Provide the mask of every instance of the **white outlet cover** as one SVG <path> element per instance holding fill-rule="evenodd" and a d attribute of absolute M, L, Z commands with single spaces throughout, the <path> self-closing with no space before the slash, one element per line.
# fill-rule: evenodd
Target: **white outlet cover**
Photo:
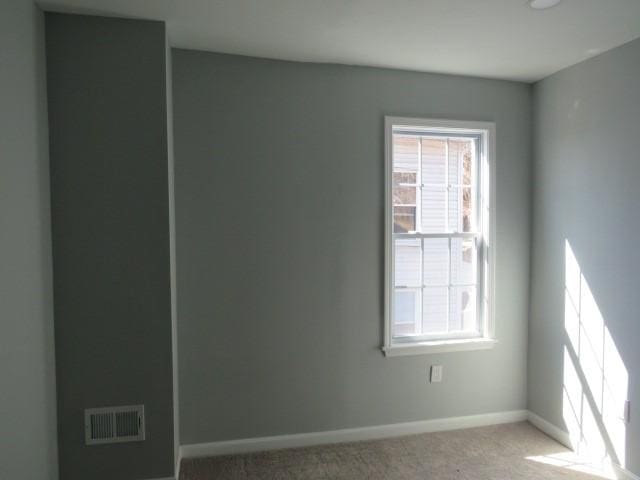
<path fill-rule="evenodd" d="M 433 383 L 437 383 L 442 381 L 443 377 L 443 366 L 441 365 L 432 365 L 430 371 L 430 382 Z"/>

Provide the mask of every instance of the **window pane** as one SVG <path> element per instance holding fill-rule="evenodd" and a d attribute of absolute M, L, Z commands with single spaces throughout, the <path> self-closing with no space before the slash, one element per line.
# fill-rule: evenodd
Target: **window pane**
<path fill-rule="evenodd" d="M 469 187 L 451 187 L 449 193 L 449 199 L 448 203 L 449 209 L 449 231 L 454 232 L 470 232 L 474 231 L 476 227 L 475 222 L 475 216 L 473 212 L 473 206 L 472 189 Z"/>
<path fill-rule="evenodd" d="M 477 230 L 476 220 L 476 216 L 474 212 L 474 208 L 476 208 L 474 200 L 472 196 L 473 192 L 472 188 L 462 188 L 462 197 L 463 201 L 462 206 L 462 228 L 464 232 L 471 232 Z"/>
<path fill-rule="evenodd" d="M 423 187 L 422 191 L 421 214 L 421 231 L 424 233 L 440 233 L 446 231 L 446 188 Z"/>
<path fill-rule="evenodd" d="M 422 334 L 430 334 L 442 332 L 446 332 L 448 323 L 447 319 L 448 311 L 448 287 L 432 287 L 430 288 L 425 288 L 423 292 L 423 307 L 422 330 Z"/>
<path fill-rule="evenodd" d="M 416 230 L 416 207 L 406 206 L 394 206 L 394 233 L 404 233 L 411 232 Z"/>
<path fill-rule="evenodd" d="M 448 200 L 448 231 L 453 232 L 458 232 L 462 231 L 462 193 L 460 189 L 456 187 L 451 187 L 449 191 Z"/>
<path fill-rule="evenodd" d="M 441 286 L 449 284 L 449 240 L 446 238 L 434 238 L 430 239 L 424 239 L 423 265 L 423 277 L 425 285 L 439 285 Z"/>
<path fill-rule="evenodd" d="M 394 205 L 416 205 L 416 187 L 395 187 L 393 193 Z"/>
<path fill-rule="evenodd" d="M 474 239 L 451 238 L 451 284 L 473 284 L 477 283 L 477 251 Z"/>
<path fill-rule="evenodd" d="M 415 184 L 417 179 L 417 173 L 413 172 L 393 172 L 393 194 L 394 216 L 394 233 L 404 233 L 416 230 L 416 199 L 417 195 L 415 186 L 405 186 Z"/>
<path fill-rule="evenodd" d="M 469 149 L 463 153 L 463 184 L 471 186 L 473 181 L 474 166 L 473 162 L 474 162 L 471 144 L 469 144 Z"/>
<path fill-rule="evenodd" d="M 476 309 L 477 305 L 476 291 L 476 287 L 451 287 L 450 298 L 450 318 L 449 327 L 450 331 L 459 331 L 472 332 L 477 331 Z"/>
<path fill-rule="evenodd" d="M 416 311 L 416 292 L 412 291 L 396 290 L 394 303 L 395 307 L 395 323 L 400 324 L 415 323 Z"/>
<path fill-rule="evenodd" d="M 444 187 L 446 184 L 446 149 L 447 141 L 442 139 L 422 138 L 422 183 L 431 186 L 439 186 Z"/>
<path fill-rule="evenodd" d="M 396 290 L 394 300 L 394 316 L 393 335 L 398 336 L 415 334 L 416 326 L 416 319 L 420 313 L 417 310 L 419 307 L 418 297 L 419 299 L 419 291 Z"/>
<path fill-rule="evenodd" d="M 448 183 L 452 185 L 472 185 L 472 139 L 457 139 L 453 138 L 448 140 L 448 162 L 449 178 Z"/>
<path fill-rule="evenodd" d="M 417 181 L 417 173 L 415 172 L 393 171 L 393 184 L 394 188 L 405 185 L 415 185 Z"/>
<path fill-rule="evenodd" d="M 421 241 L 418 239 L 397 239 L 395 242 L 395 285 L 400 286 L 421 287 Z"/>
<path fill-rule="evenodd" d="M 393 172 L 417 172 L 419 167 L 418 156 L 418 137 L 410 136 L 393 135 Z"/>

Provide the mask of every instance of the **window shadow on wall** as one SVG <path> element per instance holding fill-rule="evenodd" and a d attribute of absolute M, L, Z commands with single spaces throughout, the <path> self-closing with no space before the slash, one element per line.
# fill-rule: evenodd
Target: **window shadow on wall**
<path fill-rule="evenodd" d="M 611 471 L 612 463 L 626 467 L 626 414 L 628 394 L 629 374 L 597 302 L 570 243 L 566 239 L 565 245 L 564 320 L 564 335 L 563 396 L 563 418 L 574 449 L 579 456 L 586 459 L 593 465 L 601 466 L 602 471 Z"/>

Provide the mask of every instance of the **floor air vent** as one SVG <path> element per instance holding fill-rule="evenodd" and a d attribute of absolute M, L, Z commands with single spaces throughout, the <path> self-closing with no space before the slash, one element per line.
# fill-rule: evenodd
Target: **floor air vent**
<path fill-rule="evenodd" d="M 136 405 L 132 406 L 125 406 L 85 409 L 85 443 L 89 445 L 135 441 L 141 441 L 145 439 L 144 405 Z"/>

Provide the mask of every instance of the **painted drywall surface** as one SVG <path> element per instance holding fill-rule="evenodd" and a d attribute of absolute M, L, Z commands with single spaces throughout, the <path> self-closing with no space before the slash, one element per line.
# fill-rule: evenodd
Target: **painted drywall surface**
<path fill-rule="evenodd" d="M 534 166 L 531 308 L 529 339 L 528 402 L 532 411 L 559 426 L 565 428 L 563 389 L 569 370 L 563 361 L 565 347 L 572 345 L 565 329 L 565 251 L 571 249 L 598 308 L 585 313 L 596 319 L 598 310 L 624 364 L 618 373 L 628 370 L 628 396 L 631 400 L 632 422 L 626 428 L 627 468 L 640 474 L 640 424 L 636 414 L 640 397 L 640 349 L 636 346 L 640 335 L 637 304 L 637 282 L 640 260 L 637 247 L 638 228 L 640 164 L 640 90 L 637 85 L 640 74 L 640 41 L 635 41 L 556 74 L 536 84 L 534 90 L 535 157 Z M 577 369 L 590 378 L 598 368 L 578 365 Z M 572 315 L 567 315 L 568 325 L 573 325 Z"/>
<path fill-rule="evenodd" d="M 524 408 L 526 404 L 526 350 L 529 244 L 530 87 L 525 84 L 367 68 L 285 62 L 174 49 L 173 56 L 178 304 L 178 324 L 181 444 L 383 424 Z M 495 350 L 385 359 L 381 352 L 383 321 L 383 121 L 385 114 L 496 121 L 497 132 L 497 332 L 500 342 Z M 426 379 L 429 364 L 444 364 L 444 383 L 429 385 Z"/>
<path fill-rule="evenodd" d="M 172 476 L 174 470 L 169 207 L 165 32 L 163 23 L 73 15 L 46 14 L 52 204 L 54 291 L 60 474 L 64 479 L 140 479 Z M 133 404 L 145 404 L 146 441 L 98 446 L 84 446 L 83 408 Z"/>
<path fill-rule="evenodd" d="M 43 14 L 30 2 L 13 2 L 0 3 L 0 90 L 2 99 L 0 113 L 0 402 L 0 479 L 58 479 L 56 443 L 56 413 L 54 357 L 49 177 Z"/>

